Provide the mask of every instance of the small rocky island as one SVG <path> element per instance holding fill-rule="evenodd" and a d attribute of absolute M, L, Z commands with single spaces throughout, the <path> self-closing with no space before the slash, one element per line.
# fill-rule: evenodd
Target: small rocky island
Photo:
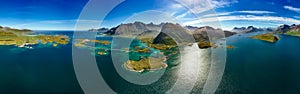
<path fill-rule="evenodd" d="M 230 45 L 225 47 L 228 49 L 234 49 L 235 47 Z"/>
<path fill-rule="evenodd" d="M 145 58 L 141 58 L 139 61 L 129 60 L 124 64 L 124 65 L 127 70 L 138 72 L 144 72 L 146 70 L 156 70 L 166 68 L 168 65 L 164 62 L 167 60 L 163 57 L 158 58 L 156 57 L 149 57 Z"/>
<path fill-rule="evenodd" d="M 102 40 L 96 40 L 82 39 L 76 39 L 76 43 L 74 45 L 77 47 L 83 47 L 87 46 L 87 43 L 93 43 L 105 45 L 110 45 L 110 41 Z"/>
<path fill-rule="evenodd" d="M 281 39 L 280 38 L 279 36 L 276 36 L 271 33 L 267 33 L 265 34 L 261 34 L 250 37 L 256 39 L 257 39 L 269 42 L 273 43 Z"/>

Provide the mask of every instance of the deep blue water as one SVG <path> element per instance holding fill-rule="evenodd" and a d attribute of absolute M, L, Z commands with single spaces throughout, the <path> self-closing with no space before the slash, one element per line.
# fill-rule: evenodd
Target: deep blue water
<path fill-rule="evenodd" d="M 74 72 L 72 61 L 71 50 L 71 46 L 67 45 L 62 47 L 57 48 L 49 47 L 27 50 L 19 50 L 14 47 L 10 46 L 1 46 L 0 49 L 1 53 L 0 54 L 0 72 L 1 76 L 0 81 L 0 92 L 2 93 L 80 93 L 82 92 L 77 82 Z"/>
<path fill-rule="evenodd" d="M 224 77 L 221 85 L 218 92 L 225 93 L 240 93 L 271 94 L 294 94 L 299 93 L 300 85 L 300 60 L 299 56 L 300 50 L 299 51 L 300 45 L 300 37 L 296 37 L 283 35 L 279 35 L 282 39 L 274 43 L 270 43 L 259 40 L 248 38 L 250 36 L 254 34 L 249 34 L 240 36 L 236 35 L 232 37 L 227 38 L 227 45 L 232 45 L 236 47 L 236 48 L 229 50 L 227 54 L 227 63 Z"/>
<path fill-rule="evenodd" d="M 283 35 L 279 35 L 282 39 L 275 43 L 271 43 L 249 38 L 247 38 L 253 34 L 239 36 L 237 35 L 227 38 L 227 45 L 234 45 L 236 48 L 227 51 L 227 60 L 225 73 L 220 86 L 216 93 L 222 94 L 227 93 L 244 94 L 242 93 L 257 94 L 291 94 L 300 92 L 300 60 L 299 56 L 300 50 L 300 37 L 295 37 Z M 76 79 L 73 67 L 72 58 L 72 44 L 56 47 L 39 47 L 35 49 L 29 49 L 17 48 L 13 46 L 0 46 L 0 74 L 1 75 L 0 82 L 0 93 L 79 93 L 83 93 Z M 168 90 L 176 81 L 177 77 L 176 73 L 178 69 L 176 66 L 172 68 L 168 68 L 165 74 L 159 81 L 147 86 L 136 85 L 128 82 L 120 77 L 114 69 L 110 56 L 97 56 L 98 66 L 105 80 L 112 89 L 119 93 L 162 93 Z M 43 34 L 66 34 L 72 37 L 72 32 L 37 32 Z M 202 90 L 192 90 L 196 93 Z M 111 38 L 103 38 L 109 40 Z"/>

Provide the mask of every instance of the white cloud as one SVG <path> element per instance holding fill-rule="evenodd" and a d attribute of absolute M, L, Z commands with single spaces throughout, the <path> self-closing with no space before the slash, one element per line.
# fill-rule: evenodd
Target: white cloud
<path fill-rule="evenodd" d="M 228 12 L 224 12 L 212 14 L 209 14 L 201 16 L 199 17 L 212 17 L 221 16 L 225 16 L 230 15 L 236 13 L 240 13 L 255 14 L 273 14 L 276 12 L 266 11 L 262 11 L 252 10 L 249 10 L 245 11 L 240 11 Z"/>
<path fill-rule="evenodd" d="M 178 4 L 172 4 L 170 7 L 173 9 L 178 9 L 184 7 L 182 5 Z"/>
<path fill-rule="evenodd" d="M 284 8 L 292 11 L 299 12 L 300 12 L 300 8 L 298 8 L 291 6 L 284 6 Z"/>
<path fill-rule="evenodd" d="M 266 11 L 260 11 L 252 10 L 250 11 L 238 11 L 236 12 L 243 13 L 256 14 L 272 14 L 276 12 Z"/>
<path fill-rule="evenodd" d="M 191 11 L 197 14 L 200 13 L 210 10 L 218 8 L 220 8 L 228 6 L 234 3 L 236 3 L 239 1 L 235 0 L 176 0 L 179 2 L 184 6 L 190 9 L 190 11 Z"/>
<path fill-rule="evenodd" d="M 191 12 L 188 11 L 186 12 L 181 14 L 175 17 L 177 19 L 178 19 L 182 18 L 186 16 Z"/>
<path fill-rule="evenodd" d="M 168 6 L 166 10 L 165 8 L 161 11 L 168 11 L 170 15 L 176 18 L 176 19 L 183 20 L 188 20 L 192 18 L 188 18 L 193 16 L 193 17 L 197 16 L 199 17 L 203 16 L 203 14 L 204 12 L 212 14 L 215 13 L 214 10 L 214 9 L 219 8 L 230 6 L 230 5 L 239 2 L 236 0 L 175 0 L 179 2 L 177 3 L 173 3 L 169 5 Z M 227 15 L 229 14 L 221 13 L 217 15 Z M 208 14 L 207 16 L 209 16 Z"/>
<path fill-rule="evenodd" d="M 229 16 L 213 17 L 206 18 L 190 21 L 183 23 L 183 25 L 193 25 L 201 23 L 207 23 L 223 21 L 258 21 L 275 22 L 281 23 L 294 24 L 299 24 L 300 22 L 300 20 L 295 19 L 291 18 L 282 17 L 272 16 L 262 16 L 246 15 L 241 15 L 237 16 Z"/>
<path fill-rule="evenodd" d="M 220 12 L 222 13 L 209 14 L 201 16 L 202 17 L 210 17 L 223 16 L 229 15 L 235 13 L 233 12 Z"/>
<path fill-rule="evenodd" d="M 233 0 L 229 1 L 230 0 L 226 1 L 228 0 L 207 0 L 211 3 L 212 7 L 217 8 L 225 7 L 231 5 L 229 4 L 238 3 L 238 1 L 237 0 Z"/>

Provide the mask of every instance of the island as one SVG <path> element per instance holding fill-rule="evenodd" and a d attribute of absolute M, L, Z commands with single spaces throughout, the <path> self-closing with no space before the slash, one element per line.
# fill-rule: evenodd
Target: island
<path fill-rule="evenodd" d="M 236 48 L 234 46 L 230 46 L 230 45 L 225 48 L 230 49 Z"/>
<path fill-rule="evenodd" d="M 201 41 L 199 42 L 198 43 L 198 47 L 202 49 L 209 48 L 213 47 L 214 48 L 218 47 L 215 45 L 215 43 L 207 41 Z"/>
<path fill-rule="evenodd" d="M 271 33 L 266 33 L 264 34 L 260 34 L 250 37 L 252 38 L 262 40 L 264 41 L 273 43 L 281 39 L 280 38 L 279 36 L 276 36 Z"/>
<path fill-rule="evenodd" d="M 134 51 L 136 52 L 143 53 L 147 53 L 151 52 L 150 48 L 148 47 L 141 47 L 143 48 L 139 47 L 135 47 Z"/>
<path fill-rule="evenodd" d="M 132 60 L 128 60 L 124 65 L 126 69 L 131 71 L 138 72 L 144 72 L 146 70 L 156 70 L 166 68 L 168 65 L 165 63 L 166 59 L 167 58 L 161 57 L 162 58 L 152 57 L 148 57 L 146 58 L 141 58 L 140 60 L 136 61 Z"/>
<path fill-rule="evenodd" d="M 65 45 L 69 43 L 70 39 L 68 36 L 60 35 L 46 35 L 38 34 L 40 35 L 35 35 L 33 31 L 26 29 L 21 30 L 17 29 L 14 29 L 7 27 L 3 28 L 0 28 L 0 45 L 12 45 L 24 48 L 33 48 L 30 46 L 40 44 L 48 44 L 48 43 L 52 44 L 52 46 L 56 47 L 59 45 Z"/>
<path fill-rule="evenodd" d="M 87 44 L 90 43 L 94 43 L 104 45 L 109 45 L 112 43 L 110 41 L 102 40 L 97 40 L 83 39 L 76 39 L 75 44 L 73 44 L 77 47 L 87 47 Z"/>
<path fill-rule="evenodd" d="M 90 43 L 91 45 L 94 44 L 99 44 L 104 46 L 108 46 L 112 43 L 110 41 L 104 40 L 98 40 L 82 39 L 74 39 L 76 40 L 74 44 L 75 47 L 84 48 L 93 48 L 96 50 L 96 54 L 99 55 L 108 55 L 109 53 L 109 48 L 99 47 L 95 48 L 97 47 L 94 47 L 94 45 L 93 46 L 89 46 Z"/>
<path fill-rule="evenodd" d="M 129 50 L 129 53 L 134 52 L 132 53 L 136 53 L 143 54 L 143 56 L 138 56 L 138 59 L 131 59 L 124 63 L 124 66 L 127 70 L 137 72 L 141 72 L 154 70 L 158 70 L 163 69 L 168 67 L 168 65 L 166 61 L 171 57 L 177 54 L 179 50 L 171 50 L 177 47 L 174 43 L 176 42 L 173 40 L 167 40 L 170 42 L 166 43 L 154 43 L 155 38 L 147 37 L 139 36 L 141 37 L 137 37 L 136 40 L 140 41 L 141 45 L 142 44 L 144 45 L 142 47 L 138 46 L 133 47 L 132 50 Z M 155 57 L 151 56 L 151 54 L 157 54 L 157 56 Z"/>

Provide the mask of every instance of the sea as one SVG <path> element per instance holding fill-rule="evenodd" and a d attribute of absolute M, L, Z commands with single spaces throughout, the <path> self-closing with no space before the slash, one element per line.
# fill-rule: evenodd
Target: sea
<path fill-rule="evenodd" d="M 300 52 L 300 37 L 289 36 L 285 35 L 277 35 L 281 37 L 281 39 L 275 43 L 271 43 L 255 39 L 249 38 L 249 37 L 264 32 L 255 32 L 257 33 L 239 34 L 226 38 L 227 45 L 235 46 L 233 49 L 227 49 L 226 62 L 224 73 L 221 81 L 215 93 L 218 94 L 296 94 L 300 92 L 300 60 L 299 56 Z M 81 94 L 85 92 L 81 87 L 75 73 L 72 55 L 72 43 L 65 45 L 60 45 L 57 47 L 53 47 L 50 45 L 39 45 L 35 46 L 31 49 L 20 48 L 13 46 L 0 46 L 0 93 L 4 94 L 8 93 L 13 94 L 20 94 L 24 93 L 28 94 L 37 93 L 43 93 L 64 94 L 68 93 L 73 94 Z M 124 79 L 115 68 L 111 55 L 95 55 L 98 67 L 101 74 L 106 83 L 115 93 L 126 94 L 131 94 L 135 93 L 140 94 L 163 94 L 172 88 L 181 76 L 183 74 L 190 74 L 190 69 L 182 72 L 178 71 L 183 67 L 178 64 L 173 64 L 174 61 L 167 63 L 171 66 L 164 70 L 162 77 L 155 82 L 145 85 L 134 84 L 127 79 Z M 215 48 L 211 48 L 209 49 L 198 50 L 203 59 L 200 63 L 204 64 L 200 68 L 204 70 L 204 72 L 197 72 L 197 75 L 206 75 L 209 69 L 211 56 L 210 51 Z M 198 94 L 202 92 L 203 84 L 206 80 L 205 76 L 204 78 L 197 78 L 193 87 L 189 93 Z M 35 31 L 36 34 L 59 35 L 66 35 L 73 38 L 74 31 Z M 112 40 L 113 38 L 99 35 L 96 39 L 107 40 Z M 91 36 L 96 33 L 82 32 L 81 36 Z M 190 58 L 181 58 L 180 61 L 187 61 L 194 58 Z M 186 76 L 185 79 L 190 79 L 194 76 Z M 142 74 L 146 74 L 149 72 L 141 73 Z M 184 80 L 188 82 L 192 80 Z M 183 85 L 182 88 L 187 87 Z"/>

